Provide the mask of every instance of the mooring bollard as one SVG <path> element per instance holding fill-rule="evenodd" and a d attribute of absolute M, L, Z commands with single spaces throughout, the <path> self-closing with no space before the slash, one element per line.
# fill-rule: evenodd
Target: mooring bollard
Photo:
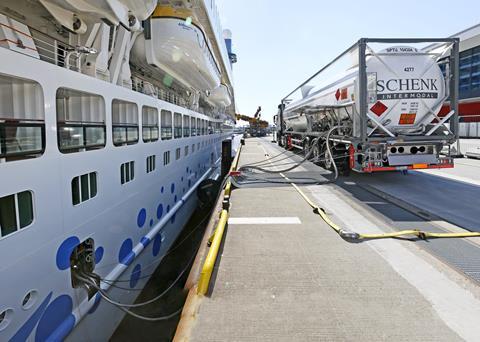
<path fill-rule="evenodd" d="M 229 139 L 227 140 L 222 141 L 222 153 L 221 168 L 222 180 L 228 173 L 231 165 L 232 159 L 232 140 Z"/>

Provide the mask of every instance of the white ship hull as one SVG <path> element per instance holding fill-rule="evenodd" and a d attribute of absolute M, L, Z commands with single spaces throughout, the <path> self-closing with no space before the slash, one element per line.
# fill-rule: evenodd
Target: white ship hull
<path fill-rule="evenodd" d="M 0 311 L 8 310 L 0 325 L 0 340 L 43 340 L 47 339 L 92 340 L 107 340 L 124 316 L 123 312 L 100 299 L 99 293 L 89 300 L 84 288 L 72 288 L 70 269 L 65 266 L 73 246 L 88 238 L 94 238 L 97 263 L 95 270 L 102 278 L 127 280 L 126 285 L 140 290 L 149 279 L 141 277 L 152 273 L 181 230 L 196 206 L 195 190 L 200 181 L 208 177 L 220 156 L 221 141 L 229 137 L 230 133 L 219 133 L 117 147 L 112 144 L 112 129 L 106 129 L 107 144 L 103 149 L 66 154 L 59 152 L 57 135 L 56 91 L 61 87 L 97 94 L 103 97 L 106 107 L 106 127 L 112 126 L 111 103 L 115 98 L 135 103 L 140 108 L 145 105 L 181 113 L 197 118 L 208 119 L 205 115 L 109 83 L 4 49 L 0 49 L 0 74 L 36 81 L 42 88 L 45 113 L 45 151 L 39 158 L 0 163 L 0 197 L 26 190 L 34 194 L 34 220 L 32 224 L 0 239 L 0 256 L 2 263 L 0 289 L 2 296 Z M 71 183 L 73 178 L 93 171 L 97 172 L 98 195 L 76 207 L 72 205 Z M 136 170 L 134 181 L 120 185 L 120 164 L 135 160 Z M 110 288 L 109 295 L 123 302 L 133 302 L 138 293 Z M 145 173 L 145 158 L 151 155 L 157 155 L 157 167 L 155 172 Z M 164 167 L 160 159 L 164 151 L 172 151 L 171 163 Z M 30 308 L 22 307 L 23 298 L 29 292 L 33 294 Z M 132 279 L 132 270 L 141 267 L 140 280 Z M 181 158 L 175 161 L 175 151 L 181 147 Z M 190 155 L 184 156 L 184 146 L 190 146 Z M 195 152 L 191 152 L 192 145 L 196 145 Z"/>

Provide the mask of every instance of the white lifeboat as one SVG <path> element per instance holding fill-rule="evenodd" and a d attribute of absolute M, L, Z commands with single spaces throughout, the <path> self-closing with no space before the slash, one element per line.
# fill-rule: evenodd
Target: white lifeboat
<path fill-rule="evenodd" d="M 208 97 L 208 102 L 216 106 L 220 106 L 227 107 L 231 105 L 231 96 L 229 90 L 227 86 L 223 84 L 221 84 L 221 85 L 213 90 Z"/>
<path fill-rule="evenodd" d="M 189 9 L 166 6 L 157 6 L 151 17 L 149 29 L 146 27 L 144 33 L 137 38 L 132 51 L 132 60 L 144 61 L 159 68 L 184 85 L 199 91 L 212 91 L 220 85 L 220 71 L 207 38 L 202 28 Z"/>

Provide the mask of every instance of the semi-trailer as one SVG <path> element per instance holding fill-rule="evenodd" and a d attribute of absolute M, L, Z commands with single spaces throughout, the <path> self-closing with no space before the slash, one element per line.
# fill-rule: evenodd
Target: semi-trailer
<path fill-rule="evenodd" d="M 308 151 L 316 161 L 321 161 L 326 168 L 337 167 L 341 174 L 348 174 L 350 170 L 368 172 L 453 167 L 453 159 L 449 152 L 442 154 L 444 150 L 458 139 L 458 80 L 459 42 L 457 38 L 433 39 L 382 39 L 362 38 L 282 99 L 278 109 L 278 143 L 283 147 Z M 449 104 L 450 112 L 439 115 L 441 109 L 445 102 Z M 431 50 L 431 44 L 436 44 L 436 48 Z"/>

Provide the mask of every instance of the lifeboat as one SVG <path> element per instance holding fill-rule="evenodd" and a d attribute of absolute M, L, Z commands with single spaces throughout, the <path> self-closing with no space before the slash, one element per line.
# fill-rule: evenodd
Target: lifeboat
<path fill-rule="evenodd" d="M 144 33 L 137 38 L 133 48 L 132 55 L 133 60 L 144 60 L 150 65 L 156 66 L 184 85 L 199 91 L 211 91 L 220 86 L 220 70 L 214 56 L 208 39 L 201 26 L 194 17 L 191 10 L 183 8 L 175 8 L 168 6 L 157 6 L 150 19 L 150 23 L 145 25 Z"/>
<path fill-rule="evenodd" d="M 231 105 L 231 97 L 229 89 L 226 85 L 222 84 L 220 86 L 211 91 L 207 101 L 215 106 L 227 107 Z"/>

